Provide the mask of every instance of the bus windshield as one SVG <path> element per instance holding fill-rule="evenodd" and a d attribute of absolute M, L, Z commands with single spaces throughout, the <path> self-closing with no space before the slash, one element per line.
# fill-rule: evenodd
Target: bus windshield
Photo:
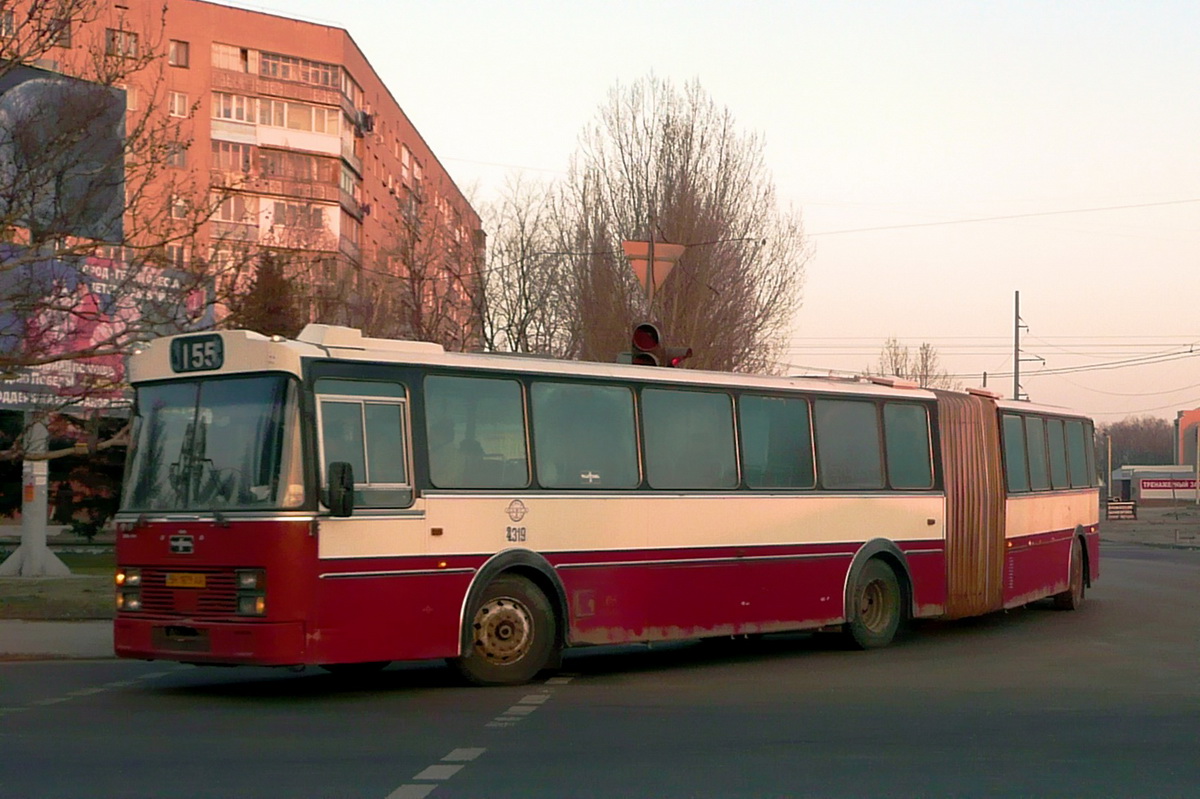
<path fill-rule="evenodd" d="M 281 374 L 149 384 L 137 387 L 135 416 L 122 501 L 123 511 L 178 511 L 294 508 L 303 504 L 304 497 L 295 381 Z"/>

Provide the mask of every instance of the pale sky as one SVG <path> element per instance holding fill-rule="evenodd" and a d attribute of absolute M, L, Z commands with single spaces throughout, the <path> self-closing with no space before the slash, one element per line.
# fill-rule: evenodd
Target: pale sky
<path fill-rule="evenodd" d="M 945 367 L 972 387 L 989 371 L 989 388 L 1012 393 L 1014 292 L 1021 292 L 1022 390 L 1035 401 L 1079 409 L 1104 423 L 1143 413 L 1173 419 L 1177 410 L 1200 407 L 1200 4 L 1192 0 L 1112 0 L 1013 2 L 641 0 L 637 2 L 498 0 L 227 0 L 227 4 L 345 27 L 462 190 L 484 199 L 514 173 L 550 178 L 563 174 L 578 137 L 613 87 L 654 74 L 681 84 L 694 78 L 749 131 L 762 133 L 780 201 L 800 209 L 815 247 L 787 352 L 792 372 L 859 371 L 872 365 L 889 335 L 916 349 L 925 340 L 937 347 Z"/>

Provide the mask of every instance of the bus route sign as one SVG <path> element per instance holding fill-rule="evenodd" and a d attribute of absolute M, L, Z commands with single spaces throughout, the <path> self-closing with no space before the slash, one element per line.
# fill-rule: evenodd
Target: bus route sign
<path fill-rule="evenodd" d="M 171 343 L 170 356 L 172 370 L 177 373 L 216 370 L 222 368 L 224 359 L 222 338 L 215 333 L 174 339 Z"/>

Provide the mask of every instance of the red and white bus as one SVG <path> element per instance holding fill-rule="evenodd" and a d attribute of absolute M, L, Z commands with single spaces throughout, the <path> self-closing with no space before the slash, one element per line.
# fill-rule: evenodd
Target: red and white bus
<path fill-rule="evenodd" d="M 295 341 L 238 330 L 178 336 L 146 344 L 129 359 L 137 410 L 118 525 L 115 645 L 119 656 L 206 664 L 307 665 L 363 671 L 397 660 L 446 658 L 476 684 L 517 683 L 555 666 L 567 646 L 672 640 L 836 628 L 863 649 L 887 645 L 906 618 L 964 618 L 1051 597 L 1059 607 L 1076 608 L 1099 571 L 1098 504 L 1090 420 L 1065 412 L 976 393 L 928 391 L 890 381 L 785 378 L 443 351 L 435 344 L 365 338 L 355 329 L 311 324 Z"/>

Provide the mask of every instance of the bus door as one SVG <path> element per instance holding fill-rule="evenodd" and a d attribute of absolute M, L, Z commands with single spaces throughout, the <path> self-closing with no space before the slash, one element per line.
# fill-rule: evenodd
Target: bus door
<path fill-rule="evenodd" d="M 351 649 L 360 655 L 369 644 L 370 626 L 359 623 L 369 608 L 394 607 L 404 601 L 407 581 L 399 578 L 412 557 L 425 554 L 424 514 L 413 489 L 409 392 L 400 380 L 356 380 L 320 377 L 314 383 L 317 441 L 322 509 L 318 527 L 318 557 L 315 612 L 317 625 L 335 652 Z M 354 485 L 352 513 L 345 518 L 329 514 L 329 476 L 331 463 L 349 463 Z M 347 648 L 347 638 L 364 637 Z M 374 637 L 387 638 L 376 627 Z M 391 659 L 380 653 L 377 659 Z"/>
<path fill-rule="evenodd" d="M 947 508 L 945 553 L 947 585 L 946 619 L 977 615 L 1003 607 L 1004 530 L 1005 496 L 996 403 L 986 396 L 937 391 L 938 411 Z"/>

